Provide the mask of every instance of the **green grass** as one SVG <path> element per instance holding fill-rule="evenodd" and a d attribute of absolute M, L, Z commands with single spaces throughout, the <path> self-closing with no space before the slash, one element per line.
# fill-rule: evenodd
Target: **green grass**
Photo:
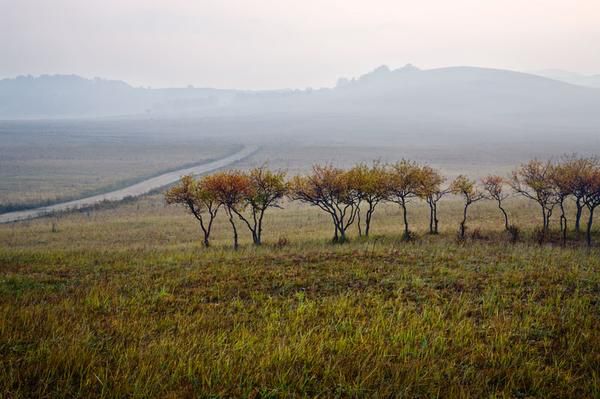
<path fill-rule="evenodd" d="M 269 213 L 265 247 L 253 248 L 245 230 L 242 250 L 233 252 L 225 219 L 217 221 L 213 249 L 201 249 L 197 225 L 179 208 L 165 208 L 155 196 L 113 208 L 11 225 L 0 226 L 0 397 L 432 397 L 600 397 L 600 251 L 587 249 L 572 236 L 568 248 L 550 244 L 538 246 L 527 237 L 535 222 L 536 209 L 523 201 L 512 202 L 513 217 L 527 232 L 526 241 L 511 246 L 501 232 L 502 219 L 491 204 L 483 203 L 473 208 L 471 229 L 480 228 L 485 238 L 456 242 L 455 234 L 461 207 L 451 199 L 443 204 L 441 236 L 431 237 L 424 233 L 426 210 L 421 204 L 410 208 L 417 241 L 402 242 L 398 207 L 385 207 L 377 214 L 371 239 L 353 237 L 349 244 L 335 245 L 328 243 L 331 233 L 327 218 L 312 209 L 288 204 L 288 209 Z M 275 244 L 280 235 L 289 239 L 290 244 L 279 249 Z"/>

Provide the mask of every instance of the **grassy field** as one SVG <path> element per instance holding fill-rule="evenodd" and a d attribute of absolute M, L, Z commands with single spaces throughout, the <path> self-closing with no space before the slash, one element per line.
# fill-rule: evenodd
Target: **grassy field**
<path fill-rule="evenodd" d="M 548 152 L 525 151 L 522 145 L 493 144 L 463 145 L 461 141 L 451 143 L 423 141 L 417 132 L 401 131 L 394 135 L 394 140 L 373 140 L 366 134 L 353 139 L 344 134 L 343 139 L 327 139 L 330 135 L 313 133 L 307 136 L 304 131 L 287 130 L 282 126 L 242 124 L 224 125 L 210 121 L 140 120 L 110 120 L 0 121 L 0 212 L 34 207 L 95 194 L 116 189 L 164 172 L 222 157 L 235 151 L 245 144 L 260 145 L 260 151 L 237 166 L 243 168 L 268 163 L 271 168 L 284 168 L 292 174 L 308 170 L 312 164 L 329 162 L 346 167 L 358 162 L 370 162 L 374 160 L 396 161 L 404 157 L 427 163 L 442 170 L 450 178 L 463 172 L 477 179 L 488 173 L 506 174 L 523 159 L 534 156 L 548 156 Z M 560 154 L 561 148 L 545 143 L 551 154 Z M 263 136 L 256 132 L 272 132 Z"/>
<path fill-rule="evenodd" d="M 240 149 L 242 145 L 207 137 L 172 137 L 167 131 L 162 135 L 146 135 L 115 128 L 104 131 L 87 132 L 88 126 L 82 125 L 79 130 L 72 127 L 66 130 L 59 126 L 50 129 L 35 125 L 26 129 L 21 125 L 12 126 L 0 123 L 0 212 L 35 207 L 96 194 L 120 188 L 159 174 L 186 166 L 205 162 L 223 157 Z"/>
<path fill-rule="evenodd" d="M 491 203 L 479 203 L 472 208 L 468 241 L 455 240 L 461 205 L 451 198 L 440 205 L 442 235 L 425 235 L 427 211 L 423 204 L 412 204 L 410 217 L 417 239 L 408 243 L 400 241 L 401 219 L 397 206 L 385 206 L 375 217 L 372 236 L 368 241 L 353 234 L 349 244 L 332 245 L 329 219 L 315 210 L 294 204 L 268 214 L 264 247 L 252 248 L 249 234 L 243 230 L 243 247 L 237 252 L 230 249 L 230 231 L 223 217 L 216 223 L 213 248 L 202 249 L 197 225 L 180 207 L 165 207 L 158 195 L 111 207 L 0 227 L 0 397 L 315 397 L 600 397 L 600 249 L 589 250 L 572 235 L 566 249 L 554 244 L 535 245 L 531 232 L 537 221 L 537 209 L 530 203 L 515 199 L 508 204 L 514 222 L 523 228 L 522 242 L 512 245 L 501 231 L 502 217 Z"/>
<path fill-rule="evenodd" d="M 16 143 L 0 147 L 0 212 L 42 205 L 99 193 L 122 187 L 166 171 L 219 158 L 236 151 L 241 145 L 199 138 L 189 139 L 158 139 L 145 142 L 143 138 L 125 135 L 120 137 L 102 137 L 91 140 L 87 138 L 66 136 L 44 138 L 41 143 L 33 145 L 23 137 Z M 370 162 L 377 159 L 384 161 L 395 161 L 403 157 L 413 157 L 423 162 L 429 162 L 435 167 L 442 169 L 449 178 L 465 172 L 474 177 L 481 177 L 487 173 L 508 174 L 513 164 L 488 162 L 482 159 L 473 164 L 466 163 L 460 157 L 450 158 L 430 149 L 426 152 L 418 148 L 308 145 L 272 145 L 259 143 L 262 148 L 251 157 L 239 163 L 240 168 L 254 167 L 266 163 L 271 167 L 285 169 L 291 174 L 302 173 L 310 169 L 313 163 L 331 162 L 337 165 L 347 167 L 359 162 Z"/>

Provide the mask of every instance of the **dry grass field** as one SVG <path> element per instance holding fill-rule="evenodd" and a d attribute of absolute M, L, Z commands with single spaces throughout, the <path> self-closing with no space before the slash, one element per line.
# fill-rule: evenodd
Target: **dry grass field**
<path fill-rule="evenodd" d="M 0 123 L 0 212 L 34 207 L 83 197 L 117 189 L 165 172 L 223 157 L 240 149 L 241 145 L 205 137 L 171 137 L 166 133 L 162 136 L 142 135 L 116 129 L 90 134 L 84 124 L 79 130 L 65 132 L 52 130 L 46 131 L 41 127 L 33 127 L 23 131 Z"/>
<path fill-rule="evenodd" d="M 222 213 L 215 227 L 213 247 L 203 250 L 197 224 L 181 208 L 165 206 L 161 196 L 149 196 L 136 201 L 0 227 L 0 397 L 14 398 L 87 397 L 489 397 L 598 397 L 600 393 L 600 255 L 598 247 L 589 249 L 572 234 L 566 248 L 551 242 L 539 246 L 532 235 L 538 213 L 533 204 L 516 199 L 507 203 L 513 222 L 522 228 L 521 241 L 512 245 L 502 231 L 502 217 L 492 203 L 484 202 L 473 205 L 466 242 L 456 241 L 461 205 L 451 197 L 440 204 L 441 235 L 426 235 L 427 210 L 418 201 L 409 208 L 411 224 L 418 237 L 412 242 L 401 241 L 401 217 L 397 206 L 384 206 L 376 214 L 370 239 L 358 238 L 353 230 L 350 243 L 332 245 L 329 219 L 314 209 L 293 203 L 267 214 L 264 246 L 252 248 L 249 234 L 240 226 L 243 246 L 238 252 L 231 250 L 231 232 Z"/>

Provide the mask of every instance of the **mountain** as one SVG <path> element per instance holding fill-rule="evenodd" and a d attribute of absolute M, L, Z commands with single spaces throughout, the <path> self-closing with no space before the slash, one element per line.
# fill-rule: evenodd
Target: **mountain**
<path fill-rule="evenodd" d="M 327 114 L 336 115 L 340 120 L 347 116 L 399 120 L 411 120 L 433 123 L 455 122 L 465 124 L 480 122 L 484 125 L 513 125 L 517 123 L 534 124 L 540 126 L 555 124 L 600 127 L 600 90 L 573 85 L 529 74 L 503 70 L 468 67 L 456 67 L 422 70 L 410 65 L 393 70 L 383 66 L 357 78 L 349 79 L 340 79 L 334 88 L 308 91 L 236 95 L 227 110 L 231 114 L 289 114 L 310 116 Z"/>
<path fill-rule="evenodd" d="M 191 107 L 195 109 L 218 106 L 227 99 L 229 91 L 223 90 L 187 88 L 179 89 L 157 89 L 135 88 L 122 81 L 99 79 L 87 79 L 74 75 L 43 75 L 38 77 L 28 76 L 0 80 L 0 119 L 59 118 L 99 117 L 150 114 L 160 111 L 166 112 L 173 108 L 180 111 Z"/>
<path fill-rule="evenodd" d="M 14 79 L 8 79 L 0 80 L 0 116 L 7 118 L 90 116 L 112 115 L 124 113 L 139 112 L 146 106 L 143 89 L 135 89 L 123 82 L 98 79 L 86 79 L 73 75 L 43 75 L 39 77 L 21 76 Z"/>
<path fill-rule="evenodd" d="M 375 120 L 374 128 L 382 121 L 391 121 L 389 126 L 400 126 L 407 121 L 430 125 L 437 129 L 449 125 L 476 125 L 485 128 L 510 128 L 515 126 L 600 128 L 600 89 L 582 87 L 530 74 L 504 70 L 470 67 L 453 67 L 424 70 L 408 65 L 397 70 L 382 66 L 357 78 L 339 79 L 335 87 L 313 90 L 247 91 L 191 88 L 171 89 L 135 88 L 123 82 L 98 79 L 86 79 L 71 75 L 62 75 L 33 77 L 29 76 L 0 80 L 0 119 L 127 116 L 149 117 L 235 117 L 262 116 L 268 118 L 308 120 L 327 115 L 332 124 L 345 125 L 350 119 Z"/>
<path fill-rule="evenodd" d="M 586 75 L 563 70 L 553 69 L 544 70 L 532 72 L 534 74 L 552 79 L 569 83 L 577 85 L 591 87 L 596 88 L 600 88 L 600 74 L 592 75 Z"/>

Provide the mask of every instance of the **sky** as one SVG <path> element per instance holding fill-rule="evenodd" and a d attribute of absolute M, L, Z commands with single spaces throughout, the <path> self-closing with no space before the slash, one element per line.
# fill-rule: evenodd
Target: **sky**
<path fill-rule="evenodd" d="M 124 80 L 136 86 L 166 87 L 185 86 L 251 89 L 333 87 L 337 78 L 357 76 L 384 64 L 394 68 L 410 63 L 425 69 L 448 66 L 467 65 L 530 71 L 552 68 L 590 74 L 600 73 L 600 0 L 260 0 L 0 0 L 0 78 L 28 74 L 68 74 Z"/>

